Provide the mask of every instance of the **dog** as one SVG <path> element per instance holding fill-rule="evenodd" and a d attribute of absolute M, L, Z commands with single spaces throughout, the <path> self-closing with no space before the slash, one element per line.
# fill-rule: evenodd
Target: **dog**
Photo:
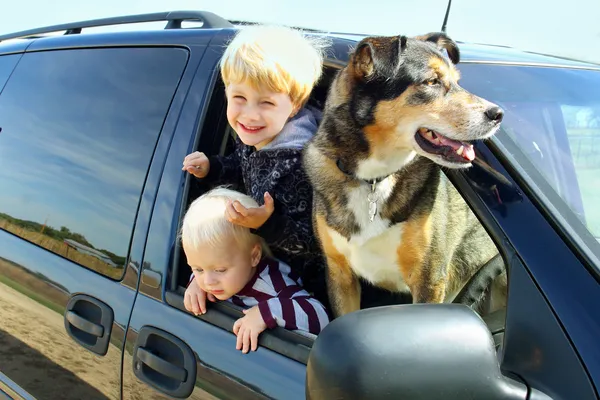
<path fill-rule="evenodd" d="M 337 73 L 328 91 L 320 127 L 305 149 L 303 162 L 314 191 L 313 218 L 314 228 L 326 260 L 328 295 L 335 318 L 360 309 L 361 288 L 359 278 L 371 284 L 393 292 L 410 293 L 414 303 L 451 303 L 481 267 L 499 255 L 496 247 L 463 199 L 443 173 L 442 168 L 469 168 L 475 157 L 472 141 L 490 138 L 499 128 L 503 115 L 500 107 L 465 90 L 458 85 L 459 73 L 455 66 L 461 58 L 457 44 L 444 33 L 430 33 L 422 36 L 366 37 L 358 43 L 346 66 Z M 478 282 L 489 287 L 469 288 L 468 292 L 486 292 L 486 298 L 471 306 L 479 312 L 490 312 L 506 305 L 506 272 L 497 268 L 488 268 L 492 275 L 478 278 Z"/>

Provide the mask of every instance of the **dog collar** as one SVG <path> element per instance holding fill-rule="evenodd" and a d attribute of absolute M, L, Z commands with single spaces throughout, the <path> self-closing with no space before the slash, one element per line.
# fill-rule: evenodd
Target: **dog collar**
<path fill-rule="evenodd" d="M 379 183 L 388 177 L 389 175 L 369 180 L 365 179 L 362 179 L 358 178 L 348 171 L 345 167 L 341 159 L 337 159 L 336 165 L 341 172 L 350 177 L 356 179 L 358 179 L 369 184 L 369 185 L 373 186 Z"/>
<path fill-rule="evenodd" d="M 377 201 L 378 203 L 378 196 L 376 192 L 376 185 L 383 180 L 389 176 L 379 177 L 371 180 L 359 179 L 360 180 L 367 183 L 370 187 L 370 191 L 367 197 L 368 205 L 368 211 L 369 219 L 372 223 L 378 211 Z M 349 177 L 354 179 L 358 179 L 349 172 L 345 167 L 342 161 L 338 159 L 336 164 L 340 171 Z"/>

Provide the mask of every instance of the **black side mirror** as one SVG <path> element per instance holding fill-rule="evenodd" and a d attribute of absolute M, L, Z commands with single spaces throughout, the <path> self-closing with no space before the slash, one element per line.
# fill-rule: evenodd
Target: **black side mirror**
<path fill-rule="evenodd" d="M 428 399 L 460 400 L 475 399 L 528 399 L 528 387 L 524 384 L 502 375 L 491 334 L 479 316 L 468 307 L 456 304 L 413 304 L 366 309 L 333 320 L 318 336 L 311 350 L 307 367 L 307 398 L 311 400 L 352 399 Z M 538 391 L 538 399 L 550 399 Z"/>

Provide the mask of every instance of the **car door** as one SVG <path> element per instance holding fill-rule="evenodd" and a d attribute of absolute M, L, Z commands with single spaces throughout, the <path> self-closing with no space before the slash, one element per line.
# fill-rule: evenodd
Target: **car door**
<path fill-rule="evenodd" d="M 600 133 L 594 112 L 600 111 L 600 69 L 539 66 L 468 63 L 461 67 L 463 77 L 462 84 L 471 91 L 502 106 L 507 111 L 500 132 L 478 157 L 487 164 L 487 169 L 507 179 L 478 182 L 477 169 L 464 173 L 485 204 L 483 213 L 497 221 L 496 239 L 502 246 L 509 264 L 509 293 L 501 365 L 503 370 L 519 377 L 532 387 L 555 399 L 596 399 L 600 382 L 600 347 L 597 339 L 600 334 L 600 320 L 597 305 L 600 301 L 600 217 L 596 202 L 600 196 L 600 155 Z"/>
<path fill-rule="evenodd" d="M 136 261 L 142 256 L 134 251 L 145 239 L 143 208 L 153 200 L 153 192 L 145 190 L 146 177 L 156 146 L 163 142 L 161 129 L 188 60 L 188 51 L 182 48 L 156 47 L 79 48 L 71 42 L 69 48 L 24 53 L 0 95 L 0 333 L 0 390 L 15 398 L 58 399 L 121 399 L 121 363 L 125 334 L 137 288 Z M 4 57 L 0 57 L 0 76 L 3 72 Z"/>
<path fill-rule="evenodd" d="M 224 89 L 218 82 L 218 61 L 224 49 L 221 43 L 226 41 L 228 32 L 213 39 L 202 61 L 190 90 L 196 96 L 189 96 L 183 108 L 164 168 L 157 177 L 160 182 L 144 255 L 139 292 L 133 311 L 127 336 L 126 353 L 124 359 L 124 399 L 179 397 L 198 399 L 258 399 L 273 398 L 304 399 L 305 364 L 267 348 L 264 341 L 258 351 L 246 355 L 235 349 L 235 337 L 231 330 L 235 316 L 235 310 L 212 310 L 204 316 L 197 318 L 183 309 L 181 289 L 177 284 L 178 273 L 175 268 L 178 264 L 177 228 L 187 203 L 187 186 L 191 181 L 181 170 L 182 159 L 200 143 L 204 149 L 220 147 L 226 123 L 224 111 Z M 179 273 L 190 275 L 189 268 Z M 289 345 L 290 351 L 301 346 Z M 302 351 L 306 356 L 309 350 L 303 347 Z"/>

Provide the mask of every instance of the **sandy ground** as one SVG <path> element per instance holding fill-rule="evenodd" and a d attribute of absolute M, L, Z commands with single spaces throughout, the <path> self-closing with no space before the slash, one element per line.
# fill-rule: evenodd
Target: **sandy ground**
<path fill-rule="evenodd" d="M 68 336 L 65 330 L 62 316 L 10 287 L 0 283 L 0 371 L 38 399 L 75 399 L 79 400 L 108 399 L 119 399 L 120 351 L 112 344 L 106 356 L 100 357 L 84 349 Z M 133 374 L 131 368 L 125 367 L 125 375 L 124 398 L 136 400 L 141 399 L 163 399 L 167 398 L 139 381 Z M 197 388 L 190 398 L 212 400 L 217 398 Z M 125 366 L 131 366 L 131 355 L 125 354 Z"/>
<path fill-rule="evenodd" d="M 0 284 L 0 370 L 11 379 L 37 398 L 66 399 L 119 399 L 120 354 L 112 345 L 105 357 L 96 356 L 75 343 L 66 333 L 62 316 L 4 284 Z"/>

